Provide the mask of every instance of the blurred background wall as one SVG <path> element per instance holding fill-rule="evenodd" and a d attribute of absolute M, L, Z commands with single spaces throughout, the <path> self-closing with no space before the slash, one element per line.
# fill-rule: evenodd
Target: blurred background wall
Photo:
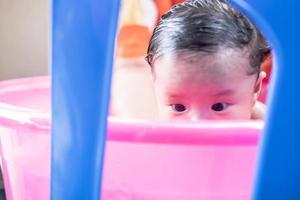
<path fill-rule="evenodd" d="M 48 73 L 48 51 L 49 23 L 49 8 L 50 10 L 49 0 L 0 0 L 0 80 L 12 79 L 12 78 L 32 76 L 45 75 Z"/>

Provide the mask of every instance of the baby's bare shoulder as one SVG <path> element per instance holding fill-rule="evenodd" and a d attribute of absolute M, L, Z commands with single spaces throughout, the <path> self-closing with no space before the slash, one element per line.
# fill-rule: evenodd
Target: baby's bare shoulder
<path fill-rule="evenodd" d="M 265 104 L 264 104 L 261 102 L 257 101 L 254 106 L 252 111 L 251 118 L 252 119 L 257 119 L 255 120 L 264 119 L 266 107 Z"/>

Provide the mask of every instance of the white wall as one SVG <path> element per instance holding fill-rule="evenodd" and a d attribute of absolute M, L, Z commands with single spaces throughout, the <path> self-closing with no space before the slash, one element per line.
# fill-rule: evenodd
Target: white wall
<path fill-rule="evenodd" d="M 10 79 L 20 77 L 42 75 L 46 75 L 48 70 L 48 43 L 49 29 L 48 24 L 49 20 L 49 0 L 0 0 L 0 80 Z"/>

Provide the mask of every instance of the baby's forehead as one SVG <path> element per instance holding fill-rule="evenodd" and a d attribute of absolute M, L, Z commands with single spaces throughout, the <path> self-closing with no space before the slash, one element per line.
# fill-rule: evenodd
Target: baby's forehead
<path fill-rule="evenodd" d="M 171 63 L 166 61 L 166 63 L 161 62 L 162 65 L 157 67 L 157 73 L 155 83 L 156 90 L 168 98 L 173 95 L 191 99 L 195 99 L 205 97 L 205 99 L 219 98 L 221 96 L 240 96 L 242 97 L 245 92 L 253 91 L 256 79 L 256 76 L 249 76 L 244 68 L 237 66 L 233 66 L 232 62 L 229 62 L 224 59 L 215 59 L 218 57 L 210 56 L 201 58 L 201 61 L 187 62 L 186 59 L 175 59 L 175 62 Z M 243 64 L 244 60 L 239 62 Z"/>
<path fill-rule="evenodd" d="M 188 74 L 198 75 L 218 77 L 236 74 L 242 75 L 246 75 L 250 68 L 251 68 L 249 60 L 249 54 L 247 50 L 239 49 L 225 48 L 221 48 L 215 52 L 183 51 L 178 52 L 171 54 L 163 56 L 160 62 L 161 66 L 157 66 L 157 68 L 165 68 L 171 73 L 175 73 L 190 75 Z"/>

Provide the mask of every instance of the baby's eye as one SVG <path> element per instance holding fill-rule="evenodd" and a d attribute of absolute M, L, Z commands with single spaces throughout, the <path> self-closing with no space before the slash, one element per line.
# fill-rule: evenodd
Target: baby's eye
<path fill-rule="evenodd" d="M 222 111 L 228 107 L 228 104 L 224 103 L 222 103 L 218 102 L 220 103 L 216 103 L 211 106 L 211 109 L 218 112 Z"/>
<path fill-rule="evenodd" d="M 186 106 L 182 104 L 171 104 L 172 111 L 173 110 L 177 112 L 184 112 L 186 110 Z"/>

